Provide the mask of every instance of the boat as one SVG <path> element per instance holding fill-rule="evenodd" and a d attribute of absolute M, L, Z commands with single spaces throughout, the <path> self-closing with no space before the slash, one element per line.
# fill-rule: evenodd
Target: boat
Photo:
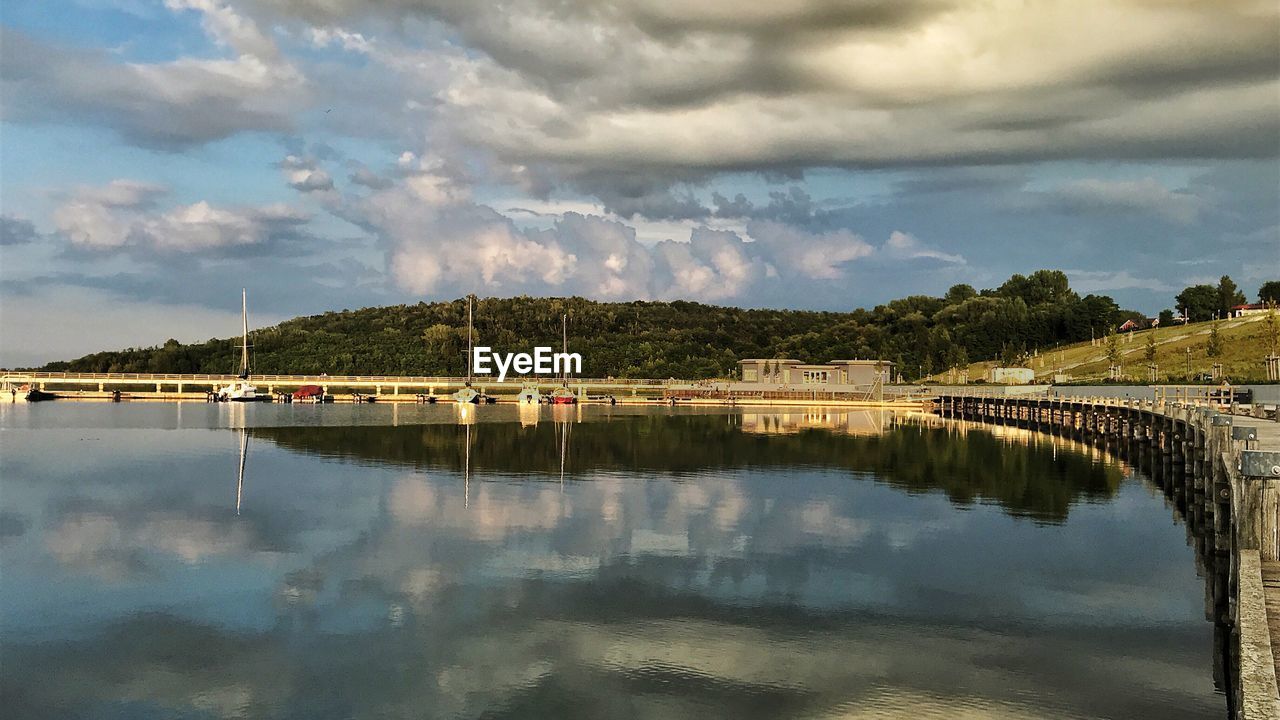
<path fill-rule="evenodd" d="M 40 389 L 36 387 L 24 386 L 25 392 L 24 397 L 27 402 L 35 402 L 53 400 L 58 399 L 57 395 Z"/>
<path fill-rule="evenodd" d="M 517 403 L 523 405 L 536 405 L 542 402 L 542 396 L 535 385 L 526 385 L 517 396 Z"/>
<path fill-rule="evenodd" d="M 318 385 L 304 385 L 291 394 L 292 402 L 317 403 L 324 403 L 333 402 L 333 396 L 325 394 L 324 389 Z"/>
<path fill-rule="evenodd" d="M 248 382 L 249 374 L 249 363 L 247 313 L 247 291 L 242 288 L 242 324 L 243 330 L 241 347 L 242 351 L 240 370 L 238 379 L 214 391 L 216 398 L 221 401 L 244 402 L 253 402 L 262 399 L 270 400 L 269 395 L 261 399 L 257 394 L 257 387 Z"/>
<path fill-rule="evenodd" d="M 479 404 L 482 399 L 481 393 L 472 388 L 473 322 L 472 296 L 468 296 L 468 336 L 467 359 L 467 375 L 465 387 L 452 394 L 453 400 L 460 404 Z"/>
<path fill-rule="evenodd" d="M 570 388 L 569 390 L 567 379 L 568 375 L 568 363 L 566 362 L 562 374 L 562 385 L 554 390 L 549 397 L 550 404 L 575 404 L 579 401 Z M 562 333 L 563 353 L 567 355 L 567 315 L 562 315 Z"/>

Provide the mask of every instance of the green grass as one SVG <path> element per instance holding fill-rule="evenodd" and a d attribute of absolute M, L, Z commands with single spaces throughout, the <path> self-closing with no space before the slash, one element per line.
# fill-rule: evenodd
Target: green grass
<path fill-rule="evenodd" d="M 1264 359 L 1269 348 L 1265 315 L 1254 315 L 1217 322 L 1223 349 L 1221 357 L 1211 358 L 1208 354 L 1208 341 L 1213 323 L 1205 322 L 1122 334 L 1120 338 L 1121 364 L 1124 382 L 1146 383 L 1150 381 L 1146 357 L 1147 337 L 1154 336 L 1156 344 L 1157 383 L 1187 382 L 1209 373 L 1214 362 L 1222 363 L 1224 376 L 1232 382 L 1266 382 Z M 1043 350 L 1028 363 L 1035 372 L 1037 380 L 1050 381 L 1055 373 L 1066 373 L 1073 382 L 1098 382 L 1107 378 L 1109 364 L 1105 337 L 1093 344 L 1085 342 Z M 970 364 L 969 369 L 970 382 L 983 378 L 989 369 L 1001 365 L 997 360 Z M 930 377 L 935 382 L 952 382 L 953 377 L 945 372 Z"/>

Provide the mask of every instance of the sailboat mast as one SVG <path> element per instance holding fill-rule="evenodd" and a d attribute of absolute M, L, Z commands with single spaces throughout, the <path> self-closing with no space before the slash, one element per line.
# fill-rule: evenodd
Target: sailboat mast
<path fill-rule="evenodd" d="M 247 323 L 247 290 L 242 287 L 242 354 L 240 374 L 242 378 L 247 378 L 249 373 L 249 359 L 247 337 L 248 330 Z"/>
<path fill-rule="evenodd" d="M 468 338 L 467 361 L 467 386 L 471 386 L 473 369 L 472 367 L 473 347 L 473 321 L 472 296 L 468 295 Z"/>
<path fill-rule="evenodd" d="M 562 353 L 567 356 L 567 313 L 562 316 Z M 567 376 L 568 362 L 566 358 L 564 362 L 564 367 L 562 371 L 562 378 L 563 384 L 567 389 Z"/>

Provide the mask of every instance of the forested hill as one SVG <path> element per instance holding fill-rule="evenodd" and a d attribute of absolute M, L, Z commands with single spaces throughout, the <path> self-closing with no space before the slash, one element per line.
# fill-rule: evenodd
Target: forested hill
<path fill-rule="evenodd" d="M 721 307 L 683 301 L 607 303 L 577 298 L 483 298 L 475 306 L 476 341 L 499 352 L 526 352 L 536 345 L 560 346 L 561 314 L 569 314 L 569 351 L 581 353 L 585 377 L 707 378 L 729 376 L 739 358 L 787 357 L 816 362 L 834 359 L 880 358 L 897 362 L 905 377 L 914 378 L 955 365 L 1002 356 L 1011 361 L 1033 349 L 1102 334 L 1135 313 L 1120 310 L 1109 296 L 1081 296 L 1070 290 L 1066 276 L 1059 271 L 1039 271 L 1029 276 L 1016 275 L 998 288 L 979 292 L 966 285 L 953 286 L 943 297 L 911 296 L 875 308 L 842 313 Z M 458 375 L 465 372 L 466 302 L 462 300 L 371 308 L 303 317 L 251 332 L 254 374 Z M 238 368 L 239 339 L 215 339 L 187 346 L 171 340 L 157 347 L 98 353 L 44 367 L 50 371 L 227 373 Z"/>

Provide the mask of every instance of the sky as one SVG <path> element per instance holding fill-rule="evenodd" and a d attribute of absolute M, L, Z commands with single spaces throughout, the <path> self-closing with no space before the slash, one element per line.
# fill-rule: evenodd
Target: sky
<path fill-rule="evenodd" d="M 1078 291 L 1109 294 L 1124 306 L 1155 314 L 1184 287 L 1230 274 L 1250 297 L 1280 269 L 1280 5 L 1271 0 L 698 0 L 19 0 L 7 0 L 0 16 L 0 366 L 29 365 L 105 349 L 232 336 L 239 330 L 240 288 L 247 288 L 252 326 L 330 310 L 481 295 L 585 296 L 600 300 L 685 299 L 737 306 L 849 310 L 912 294 L 942 295 L 955 282 L 994 288 L 1012 273 L 1064 269 Z"/>

